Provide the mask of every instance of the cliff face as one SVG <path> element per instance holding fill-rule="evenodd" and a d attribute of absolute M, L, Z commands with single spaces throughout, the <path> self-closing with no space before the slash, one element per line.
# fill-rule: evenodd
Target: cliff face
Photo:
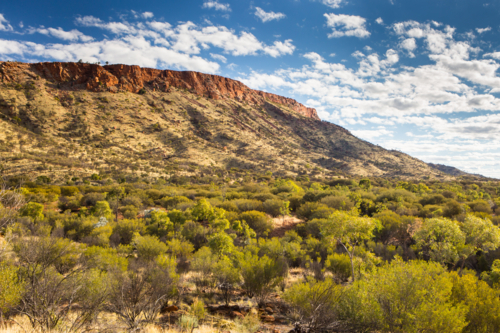
<path fill-rule="evenodd" d="M 19 63 L 7 63 L 0 63 L 0 79 L 7 82 L 12 80 L 18 75 L 20 70 L 28 70 L 46 79 L 59 83 L 69 84 L 69 86 L 78 89 L 84 88 L 90 91 L 105 91 L 114 92 L 125 91 L 137 93 L 145 86 L 154 90 L 167 91 L 172 87 L 190 90 L 199 95 L 217 100 L 224 99 L 233 99 L 255 105 L 264 103 L 266 100 L 283 105 L 306 117 L 319 120 L 316 110 L 305 106 L 292 99 L 264 92 L 251 89 L 239 81 L 219 76 L 190 71 L 184 71 L 162 70 L 125 65 L 110 65 L 102 66 L 94 64 L 53 62 L 29 64 Z"/>

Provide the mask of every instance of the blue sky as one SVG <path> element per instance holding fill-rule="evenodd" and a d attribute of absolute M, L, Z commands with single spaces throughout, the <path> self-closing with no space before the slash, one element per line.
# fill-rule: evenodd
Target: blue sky
<path fill-rule="evenodd" d="M 343 126 L 361 138 L 387 148 L 400 150 L 425 161 L 455 166 L 465 171 L 500 178 L 500 77 L 497 72 L 500 65 L 500 0 L 418 0 L 318 0 L 240 1 L 208 0 L 162 1 L 21 1 L 0 2 L 0 60 L 37 61 L 78 61 L 122 63 L 165 69 L 192 70 L 222 75 L 240 80 L 251 87 L 294 98 L 305 104 L 316 108 L 321 118 Z"/>

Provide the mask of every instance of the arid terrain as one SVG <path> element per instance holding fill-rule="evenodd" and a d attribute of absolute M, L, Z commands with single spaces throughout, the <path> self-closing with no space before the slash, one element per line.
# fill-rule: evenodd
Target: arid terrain
<path fill-rule="evenodd" d="M 384 149 L 357 138 L 344 128 L 319 119 L 315 111 L 291 99 L 250 89 L 240 82 L 218 76 L 191 72 L 164 71 L 123 65 L 102 66 L 95 64 L 73 63 L 32 63 L 0 62 L 0 144 L 3 172 L 7 175 L 22 175 L 31 179 L 43 175 L 52 179 L 77 178 L 105 172 L 125 177 L 130 176 L 140 177 L 201 176 L 208 174 L 224 174 L 230 170 L 245 171 L 271 171 L 281 176 L 307 174 L 323 176 L 344 175 L 449 179 L 449 175 L 401 152 Z"/>

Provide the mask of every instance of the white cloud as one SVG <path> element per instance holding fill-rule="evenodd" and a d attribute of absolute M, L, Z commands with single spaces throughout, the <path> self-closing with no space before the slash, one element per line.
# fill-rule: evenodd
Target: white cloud
<path fill-rule="evenodd" d="M 0 14 L 0 31 L 13 31 L 13 29 L 11 25 L 9 24 L 9 20 L 8 22 L 4 17 L 3 14 Z"/>
<path fill-rule="evenodd" d="M 415 57 L 414 53 L 413 52 L 417 47 L 416 41 L 415 38 L 407 38 L 400 42 L 399 47 L 407 51 L 410 57 Z"/>
<path fill-rule="evenodd" d="M 373 130 L 356 130 L 352 131 L 353 134 L 363 139 L 369 140 L 373 140 L 374 138 L 387 137 L 392 137 L 394 132 L 386 129 L 385 127 L 381 126 L 377 129 Z"/>
<path fill-rule="evenodd" d="M 484 33 L 485 32 L 491 31 L 491 27 L 488 27 L 484 28 L 476 28 L 476 31 L 480 34 Z"/>
<path fill-rule="evenodd" d="M 378 18 L 374 21 L 378 24 L 383 25 L 384 23 L 383 19 L 380 17 Z"/>
<path fill-rule="evenodd" d="M 328 6 L 328 7 L 336 9 L 341 7 L 341 5 L 347 4 L 347 1 L 343 0 L 321 0 L 321 1 L 323 4 Z"/>
<path fill-rule="evenodd" d="M 32 28 L 28 29 L 28 33 L 40 33 L 45 35 L 54 37 L 60 39 L 70 41 L 76 41 L 81 40 L 79 41 L 85 42 L 92 41 L 93 37 L 86 35 L 79 31 L 75 29 L 69 31 L 65 31 L 60 27 L 56 29 L 54 28 Z"/>
<path fill-rule="evenodd" d="M 253 34 L 246 32 L 237 33 L 233 30 L 223 26 L 216 26 L 210 25 L 200 26 L 190 22 L 184 22 L 174 26 L 166 22 L 154 21 L 131 23 L 126 21 L 118 22 L 107 22 L 92 16 L 84 16 L 76 19 L 75 23 L 81 26 L 101 28 L 114 36 L 97 41 L 75 29 L 67 32 L 61 28 L 30 28 L 28 32 L 45 34 L 71 43 L 68 44 L 39 44 L 26 41 L 16 41 L 0 40 L 0 58 L 16 56 L 18 60 L 33 61 L 40 60 L 75 61 L 80 59 L 91 62 L 106 62 L 131 64 L 149 67 L 174 68 L 199 71 L 209 73 L 217 73 L 221 67 L 217 62 L 203 58 L 198 55 L 209 50 L 211 57 L 223 63 L 227 62 L 227 58 L 214 52 L 216 48 L 223 52 L 234 56 L 265 55 L 276 57 L 294 53 L 295 47 L 291 40 L 277 41 L 269 45 L 258 40 Z"/>
<path fill-rule="evenodd" d="M 277 57 L 283 55 L 289 54 L 293 54 L 295 47 L 292 43 L 292 40 L 288 39 L 289 40 L 285 40 L 285 42 L 277 41 L 271 46 L 266 46 L 263 51 L 267 54 L 273 57 Z"/>
<path fill-rule="evenodd" d="M 370 32 L 366 30 L 366 19 L 359 16 L 339 14 L 338 15 L 331 13 L 333 14 L 323 14 L 327 19 L 327 26 L 332 28 L 332 33 L 328 34 L 328 38 L 334 38 L 346 36 L 351 36 L 361 38 L 365 38 L 370 36 Z"/>
<path fill-rule="evenodd" d="M 22 21 L 19 22 L 19 27 L 22 28 L 24 27 L 24 25 Z"/>
<path fill-rule="evenodd" d="M 230 5 L 228 4 L 219 3 L 218 1 L 213 1 L 209 0 L 204 2 L 202 8 L 206 8 L 213 9 L 220 11 L 231 11 Z"/>
<path fill-rule="evenodd" d="M 260 7 L 256 7 L 255 15 L 263 22 L 267 22 L 273 20 L 279 20 L 285 18 L 286 16 L 285 14 L 281 13 L 280 12 L 276 13 L 272 11 L 268 12 L 266 12 L 262 9 Z"/>
<path fill-rule="evenodd" d="M 483 57 L 488 58 L 493 58 L 499 60 L 500 60 L 500 52 L 494 52 L 492 53 L 487 53 L 483 55 Z"/>
<path fill-rule="evenodd" d="M 218 60 L 224 63 L 226 63 L 227 62 L 227 58 L 219 54 L 216 54 L 210 53 L 210 55 L 213 59 Z"/>

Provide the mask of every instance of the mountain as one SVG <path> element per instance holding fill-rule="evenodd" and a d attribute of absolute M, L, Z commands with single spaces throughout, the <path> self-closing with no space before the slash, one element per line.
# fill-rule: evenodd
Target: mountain
<path fill-rule="evenodd" d="M 187 71 L 162 70 L 123 65 L 101 65 L 80 63 L 34 63 L 0 62 L 0 146 L 3 172 L 12 175 L 24 175 L 31 179 L 42 175 L 54 179 L 82 178 L 97 173 L 128 177 L 150 177 L 223 175 L 229 172 L 271 172 L 284 176 L 304 174 L 315 176 L 352 175 L 415 178 L 451 178 L 446 173 L 399 151 L 387 150 L 355 137 L 347 130 L 334 124 L 320 120 L 315 109 L 307 107 L 292 99 L 248 88 L 241 82 L 219 76 Z"/>

